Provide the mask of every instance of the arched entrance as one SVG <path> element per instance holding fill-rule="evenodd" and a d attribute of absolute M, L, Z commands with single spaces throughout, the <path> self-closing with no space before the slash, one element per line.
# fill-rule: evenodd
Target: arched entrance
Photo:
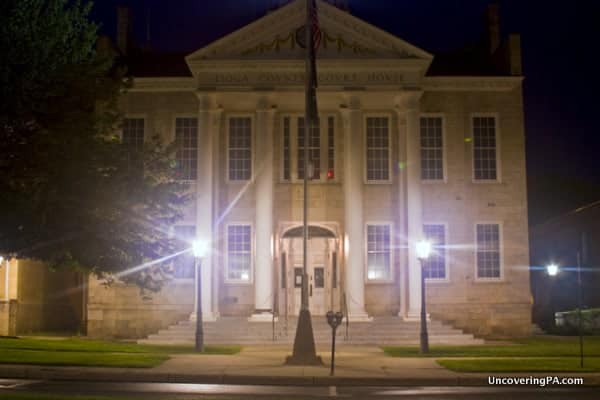
<path fill-rule="evenodd" d="M 321 225 L 309 225 L 309 232 L 307 268 L 308 278 L 309 307 L 313 315 L 323 315 L 329 310 L 339 310 L 340 295 L 339 250 L 339 242 L 335 228 Z M 279 313 L 287 315 L 298 315 L 301 304 L 301 296 L 303 264 L 303 227 L 295 225 L 283 230 L 280 243 L 279 296 Z"/>

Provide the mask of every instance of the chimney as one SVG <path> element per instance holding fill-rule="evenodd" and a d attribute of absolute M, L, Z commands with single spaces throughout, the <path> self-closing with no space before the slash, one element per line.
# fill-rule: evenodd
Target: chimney
<path fill-rule="evenodd" d="M 130 7 L 122 6 L 117 6 L 117 46 L 121 53 L 126 55 L 129 49 L 132 38 L 131 35 L 132 30 L 131 11 Z"/>
<path fill-rule="evenodd" d="M 508 40 L 508 63 L 511 76 L 522 76 L 522 66 L 521 45 L 520 34 L 510 34 Z"/>
<path fill-rule="evenodd" d="M 492 55 L 496 52 L 500 44 L 500 28 L 499 5 L 497 4 L 489 4 L 486 11 L 487 34 L 489 54 Z"/>

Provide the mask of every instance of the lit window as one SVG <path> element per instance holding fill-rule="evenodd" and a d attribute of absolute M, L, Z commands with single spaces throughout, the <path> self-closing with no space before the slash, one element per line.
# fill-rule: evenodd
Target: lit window
<path fill-rule="evenodd" d="M 184 180 L 195 180 L 197 177 L 198 133 L 197 126 L 197 118 L 176 118 L 176 134 L 175 136 L 177 147 L 176 159 L 177 163 L 177 174 L 179 179 Z"/>
<path fill-rule="evenodd" d="M 249 282 L 251 274 L 251 225 L 230 225 L 227 229 L 227 280 L 234 281 L 242 281 Z"/>
<path fill-rule="evenodd" d="M 243 181 L 250 180 L 252 172 L 252 165 L 251 144 L 252 140 L 251 131 L 251 120 L 248 116 L 241 118 L 229 118 L 229 180 L 234 181 Z"/>
<path fill-rule="evenodd" d="M 191 251 L 189 251 L 176 257 L 174 261 L 174 273 L 176 278 L 190 279 L 195 277 L 195 267 L 194 257 Z M 196 231 L 195 226 L 191 225 L 192 226 L 176 226 L 175 229 L 176 249 L 179 251 L 184 251 L 190 248 L 192 242 L 196 236 Z"/>
<path fill-rule="evenodd" d="M 497 148 L 496 125 L 496 119 L 493 117 L 473 117 L 473 150 L 474 176 L 475 180 L 497 180 Z"/>
<path fill-rule="evenodd" d="M 500 278 L 500 233 L 498 224 L 476 224 L 477 255 L 477 278 Z"/>
<path fill-rule="evenodd" d="M 367 181 L 388 181 L 390 178 L 390 157 L 389 119 L 385 117 L 369 117 L 366 121 L 367 148 L 366 153 Z"/>
<path fill-rule="evenodd" d="M 391 248 L 390 244 L 391 238 L 390 225 L 367 225 L 367 280 L 391 280 Z"/>
<path fill-rule="evenodd" d="M 422 180 L 444 180 L 443 157 L 443 145 L 442 118 L 438 117 L 424 117 L 420 119 L 421 147 L 421 176 Z"/>
<path fill-rule="evenodd" d="M 425 238 L 432 244 L 432 251 L 428 258 L 423 263 L 423 267 L 426 279 L 446 279 L 446 265 L 445 248 L 446 244 L 445 225 L 424 225 L 423 230 Z"/>

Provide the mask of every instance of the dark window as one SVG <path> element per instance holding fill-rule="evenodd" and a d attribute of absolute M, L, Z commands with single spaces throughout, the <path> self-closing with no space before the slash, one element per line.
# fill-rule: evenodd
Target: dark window
<path fill-rule="evenodd" d="M 122 143 L 127 148 L 130 153 L 139 152 L 143 150 L 144 141 L 145 121 L 143 118 L 128 118 L 123 120 L 122 139 Z"/>
<path fill-rule="evenodd" d="M 496 119 L 493 117 L 475 117 L 473 120 L 473 146 L 474 178 L 477 180 L 497 180 L 497 149 L 496 126 Z"/>
<path fill-rule="evenodd" d="M 477 246 L 477 274 L 478 278 L 500 278 L 501 274 L 500 267 L 500 233 L 498 224 L 479 224 L 476 226 Z"/>
<path fill-rule="evenodd" d="M 290 123 L 290 117 L 285 117 L 283 120 L 283 180 L 290 180 L 291 176 L 290 167 L 291 167 L 290 158 L 291 153 L 290 142 L 290 136 L 291 132 Z"/>
<path fill-rule="evenodd" d="M 286 257 L 287 257 L 286 253 L 282 253 L 281 258 L 281 288 L 283 289 L 287 288 L 286 263 Z"/>
<path fill-rule="evenodd" d="M 317 121 L 317 125 L 311 130 L 311 134 L 309 138 L 309 145 L 308 149 L 309 163 L 312 163 L 314 171 L 314 175 L 310 178 L 316 180 L 320 179 L 320 171 L 321 167 L 320 158 L 320 127 Z M 304 179 L 304 148 L 305 120 L 301 116 L 298 120 L 298 162 L 297 167 L 298 175 L 298 179 Z"/>
<path fill-rule="evenodd" d="M 421 147 L 421 176 L 422 180 L 444 180 L 443 157 L 443 143 L 442 118 L 438 117 L 425 117 L 420 119 Z"/>
<path fill-rule="evenodd" d="M 337 262 L 337 253 L 335 252 L 333 253 L 332 254 L 332 288 L 337 288 L 337 282 L 338 276 L 337 278 L 338 273 Z"/>
<path fill-rule="evenodd" d="M 229 180 L 234 181 L 241 181 L 250 180 L 252 172 L 251 163 L 252 165 L 252 151 L 251 144 L 252 140 L 251 129 L 251 120 L 248 116 L 241 118 L 229 118 Z"/>
<path fill-rule="evenodd" d="M 391 233 L 389 225 L 367 225 L 367 280 L 387 280 L 391 279 Z"/>
<path fill-rule="evenodd" d="M 367 180 L 372 181 L 386 181 L 390 178 L 389 169 L 389 150 L 390 146 L 389 131 L 389 122 L 388 118 L 382 117 L 369 117 L 367 120 L 367 130 L 366 134 L 367 138 L 366 161 L 367 163 Z"/>
<path fill-rule="evenodd" d="M 180 180 L 196 180 L 197 176 L 198 146 L 198 141 L 197 118 L 176 118 L 176 135 L 177 152 L 176 156 L 177 164 L 177 173 Z"/>
<path fill-rule="evenodd" d="M 328 174 L 332 174 L 332 176 L 335 176 L 335 130 L 334 117 L 328 117 L 327 120 L 328 144 Z"/>
<path fill-rule="evenodd" d="M 325 281 L 324 268 L 322 267 L 315 267 L 314 270 L 314 280 L 315 288 L 324 288 L 325 286 Z"/>

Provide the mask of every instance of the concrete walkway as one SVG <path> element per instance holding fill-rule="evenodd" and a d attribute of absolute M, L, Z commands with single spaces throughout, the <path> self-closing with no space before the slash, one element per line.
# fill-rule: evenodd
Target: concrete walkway
<path fill-rule="evenodd" d="M 351 385 L 374 386 L 384 385 L 405 386 L 488 386 L 488 376 L 528 377 L 533 376 L 543 377 L 550 376 L 583 377 L 585 385 L 600 386 L 600 373 L 568 373 L 564 374 L 546 373 L 456 373 L 439 366 L 433 358 L 406 358 L 388 357 L 378 347 L 341 346 L 336 354 L 336 372 L 334 377 L 329 376 L 329 365 L 330 359 L 328 349 L 323 348 L 318 351 L 324 362 L 325 366 L 285 366 L 283 363 L 290 350 L 289 346 L 249 346 L 237 355 L 200 355 L 188 354 L 172 355 L 171 359 L 157 367 L 145 369 L 137 368 L 50 367 L 15 365 L 0 365 L 0 378 L 11 378 L 55 380 L 134 382 L 163 382 L 229 384 L 298 385 Z"/>

